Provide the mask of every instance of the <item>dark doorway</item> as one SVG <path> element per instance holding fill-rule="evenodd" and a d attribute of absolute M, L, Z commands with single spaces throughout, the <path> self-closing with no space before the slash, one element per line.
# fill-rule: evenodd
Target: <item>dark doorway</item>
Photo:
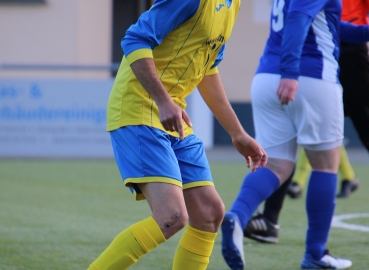
<path fill-rule="evenodd" d="M 113 0 L 113 18 L 112 53 L 112 63 L 120 63 L 123 56 L 123 52 L 120 44 L 123 37 L 126 31 L 132 24 L 136 22 L 140 14 L 150 8 L 152 4 L 153 0 Z M 113 75 L 115 77 L 115 71 Z"/>

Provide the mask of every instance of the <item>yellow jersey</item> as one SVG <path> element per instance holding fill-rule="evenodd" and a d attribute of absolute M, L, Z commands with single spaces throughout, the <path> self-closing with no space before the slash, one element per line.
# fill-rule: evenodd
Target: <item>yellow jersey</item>
<path fill-rule="evenodd" d="M 151 8 L 140 16 L 137 23 L 130 27 L 122 41 L 122 48 L 125 53 L 119 69 L 109 98 L 107 112 L 107 130 L 111 131 L 127 125 L 145 125 L 160 129 L 175 137 L 179 137 L 178 132 L 171 132 L 165 131 L 160 121 L 158 109 L 156 104 L 137 79 L 130 67 L 131 63 L 142 58 L 153 58 L 155 62 L 157 73 L 162 83 L 174 102 L 183 109 L 187 108 L 185 98 L 196 88 L 205 75 L 209 75 L 218 73 L 216 65 L 222 56 L 225 44 L 230 36 L 237 17 L 240 6 L 240 0 L 157 0 Z M 193 133 L 192 129 L 183 121 L 185 136 Z"/>

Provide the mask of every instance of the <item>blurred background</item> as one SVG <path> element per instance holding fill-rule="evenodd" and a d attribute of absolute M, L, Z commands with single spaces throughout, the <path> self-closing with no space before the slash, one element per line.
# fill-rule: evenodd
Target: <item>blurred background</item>
<path fill-rule="evenodd" d="M 105 129 L 105 116 L 106 104 L 116 72 L 123 55 L 120 42 L 128 27 L 135 22 L 140 14 L 151 7 L 153 0 L 0 0 L 0 157 L 112 157 L 109 137 Z M 238 20 L 231 38 L 228 42 L 224 60 L 219 67 L 221 76 L 231 103 L 246 130 L 253 136 L 254 132 L 249 92 L 251 81 L 264 45 L 269 29 L 270 0 L 243 0 Z M 196 90 L 188 99 L 188 112 L 191 116 L 195 131 L 209 150 L 216 146 L 226 146 L 231 144 L 230 138 L 205 106 Z M 361 145 L 349 119 L 345 121 L 345 142 L 347 147 L 361 148 Z"/>

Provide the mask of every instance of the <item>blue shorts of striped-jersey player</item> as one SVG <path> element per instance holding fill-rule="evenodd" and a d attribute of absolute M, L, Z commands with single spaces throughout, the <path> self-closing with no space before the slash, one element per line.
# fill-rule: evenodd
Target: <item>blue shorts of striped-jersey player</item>
<path fill-rule="evenodd" d="M 193 134 L 189 135 L 182 141 L 178 138 L 172 136 L 158 129 L 143 125 L 136 126 L 126 126 L 110 132 L 113 149 L 116 161 L 125 185 L 130 188 L 131 192 L 135 195 L 137 201 L 145 198 L 137 184 L 143 183 L 158 182 L 166 183 L 176 185 L 185 189 L 200 186 L 214 186 L 209 165 L 207 159 L 202 141 Z"/>

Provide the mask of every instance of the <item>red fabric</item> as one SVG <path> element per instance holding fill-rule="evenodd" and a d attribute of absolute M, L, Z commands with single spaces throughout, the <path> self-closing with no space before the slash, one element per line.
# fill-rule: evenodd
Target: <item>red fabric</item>
<path fill-rule="evenodd" d="M 350 22 L 354 24 L 368 24 L 369 1 L 369 0 L 342 0 L 342 6 L 343 6 L 341 19 L 344 21 Z"/>

